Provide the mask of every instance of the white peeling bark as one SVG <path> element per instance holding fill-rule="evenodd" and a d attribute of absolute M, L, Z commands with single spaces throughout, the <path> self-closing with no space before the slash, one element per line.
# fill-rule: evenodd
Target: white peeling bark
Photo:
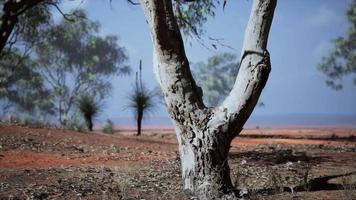
<path fill-rule="evenodd" d="M 226 99 L 214 111 L 212 119 L 209 123 L 209 127 L 224 127 L 229 129 L 232 125 L 231 133 L 233 137 L 240 132 L 249 116 L 250 116 L 267 81 L 271 67 L 269 54 L 266 47 L 267 47 L 268 36 L 273 17 L 274 9 L 276 5 L 276 0 L 254 0 L 248 24 L 246 29 L 240 61 L 240 68 L 234 85 L 232 90 Z"/>
<path fill-rule="evenodd" d="M 179 149 L 182 166 L 182 174 L 184 189 L 196 195 L 201 199 L 210 199 L 223 195 L 228 196 L 232 194 L 233 188 L 230 177 L 227 159 L 231 141 L 242 129 L 244 124 L 252 112 L 265 85 L 271 68 L 268 52 L 266 48 L 269 31 L 272 21 L 276 0 L 254 0 L 250 17 L 246 32 L 240 61 L 241 65 L 233 89 L 223 103 L 215 108 L 206 108 L 202 100 L 202 92 L 192 77 L 180 32 L 173 14 L 171 0 L 140 0 L 151 34 L 154 51 L 154 70 L 164 95 L 168 111 L 173 121 L 179 144 Z"/>

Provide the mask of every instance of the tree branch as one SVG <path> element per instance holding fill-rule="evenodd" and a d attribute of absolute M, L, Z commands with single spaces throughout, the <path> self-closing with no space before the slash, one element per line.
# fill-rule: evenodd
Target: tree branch
<path fill-rule="evenodd" d="M 197 125 L 203 130 L 207 129 L 218 130 L 217 132 L 225 132 L 230 133 L 231 138 L 241 131 L 244 124 L 252 112 L 267 81 L 271 66 L 267 49 L 266 49 L 269 31 L 272 21 L 273 15 L 277 0 L 254 0 L 248 25 L 246 30 L 240 63 L 240 67 L 234 87 L 222 104 L 215 108 L 211 109 L 207 109 L 204 105 L 202 99 L 202 91 L 196 84 L 189 68 L 189 64 L 185 54 L 183 42 L 173 13 L 171 0 L 141 0 L 141 4 L 145 13 L 151 34 L 154 48 L 154 63 L 154 68 L 157 80 L 161 86 L 170 115 L 174 119 L 176 123 L 182 127 L 193 127 Z"/>
<path fill-rule="evenodd" d="M 18 17 L 26 11 L 32 7 L 43 2 L 50 2 L 53 0 L 30 0 L 32 1 L 25 0 L 17 1 L 13 0 L 9 0 L 4 3 L 2 13 L 3 11 L 2 17 L 1 15 L 0 20 L 2 22 L 0 25 L 0 51 L 1 53 L 6 44 L 8 39 L 10 36 L 15 25 L 18 21 Z"/>
<path fill-rule="evenodd" d="M 130 4 L 135 5 L 140 5 L 140 3 L 135 2 L 131 0 L 127 0 Z M 111 0 L 111 1 L 112 1 L 113 0 Z"/>
<path fill-rule="evenodd" d="M 232 138 L 242 130 L 243 126 L 252 112 L 267 81 L 271 67 L 269 54 L 266 48 L 267 44 L 268 36 L 273 17 L 273 15 L 277 0 L 254 0 L 249 21 L 245 32 L 245 36 L 240 61 L 240 68 L 235 83 L 231 92 L 221 105 L 214 109 L 213 115 L 208 124 L 210 128 L 223 129 L 230 133 Z"/>
<path fill-rule="evenodd" d="M 77 13 L 74 13 L 76 12 L 69 14 L 64 13 L 61 9 L 57 4 L 56 2 L 50 2 L 52 3 L 47 3 L 55 7 L 58 12 L 62 15 L 65 20 L 72 22 L 74 21 L 73 17 L 77 18 L 79 17 L 83 17 L 75 14 Z"/>
<path fill-rule="evenodd" d="M 150 30 L 153 43 L 155 56 L 154 60 L 158 62 L 154 64 L 154 70 L 158 81 L 161 86 L 169 112 L 172 118 L 184 124 L 188 118 L 191 121 L 198 120 L 192 118 L 198 118 L 201 116 L 193 114 L 205 108 L 202 99 L 202 93 L 200 88 L 196 86 L 189 67 L 189 63 L 185 54 L 184 45 L 176 20 L 173 13 L 171 0 L 141 0 L 141 4 L 143 8 Z"/>

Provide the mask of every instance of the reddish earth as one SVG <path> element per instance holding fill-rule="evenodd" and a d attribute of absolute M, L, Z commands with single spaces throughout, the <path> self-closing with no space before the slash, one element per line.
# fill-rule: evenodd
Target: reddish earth
<path fill-rule="evenodd" d="M 133 136 L 134 131 L 130 130 L 120 131 L 112 135 L 98 133 L 81 133 L 56 129 L 42 129 L 28 128 L 15 125 L 0 125 L 0 199 L 182 199 L 186 197 L 181 191 L 179 160 L 177 153 L 177 143 L 173 130 L 145 130 L 142 136 Z M 339 199 L 343 198 L 356 199 L 356 148 L 356 129 L 281 129 L 279 130 L 244 130 L 239 137 L 233 141 L 229 161 L 231 168 L 231 176 L 239 190 L 248 189 L 248 198 L 267 199 L 284 199 L 288 198 L 307 199 Z M 291 193 L 289 188 L 293 188 L 293 193 Z"/>

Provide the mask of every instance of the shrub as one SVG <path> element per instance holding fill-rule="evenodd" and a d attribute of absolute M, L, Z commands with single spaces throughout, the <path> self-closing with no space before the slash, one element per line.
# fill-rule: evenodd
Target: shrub
<path fill-rule="evenodd" d="M 76 113 L 72 119 L 67 121 L 65 121 L 64 129 L 74 131 L 80 132 L 84 132 L 85 129 L 80 117 L 78 113 Z"/>
<path fill-rule="evenodd" d="M 109 134 L 113 134 L 113 122 L 112 121 L 108 119 L 105 125 L 102 130 L 103 132 Z"/>

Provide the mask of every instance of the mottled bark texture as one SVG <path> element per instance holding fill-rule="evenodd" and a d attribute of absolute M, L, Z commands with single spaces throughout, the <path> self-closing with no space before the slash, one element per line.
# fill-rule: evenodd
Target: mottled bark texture
<path fill-rule="evenodd" d="M 246 30 L 240 63 L 240 68 L 233 89 L 221 105 L 214 108 L 207 108 L 202 101 L 202 92 L 193 79 L 189 66 L 180 32 L 173 14 L 171 0 L 140 0 L 151 34 L 154 50 L 154 70 L 158 81 L 162 89 L 167 107 L 174 124 L 179 144 L 179 149 L 182 166 L 182 176 L 185 190 L 190 192 L 202 199 L 227 198 L 234 198 L 228 163 L 228 156 L 231 140 L 239 134 L 254 108 L 265 85 L 271 68 L 269 53 L 266 48 L 269 31 L 272 21 L 276 0 L 254 0 L 250 17 Z"/>

